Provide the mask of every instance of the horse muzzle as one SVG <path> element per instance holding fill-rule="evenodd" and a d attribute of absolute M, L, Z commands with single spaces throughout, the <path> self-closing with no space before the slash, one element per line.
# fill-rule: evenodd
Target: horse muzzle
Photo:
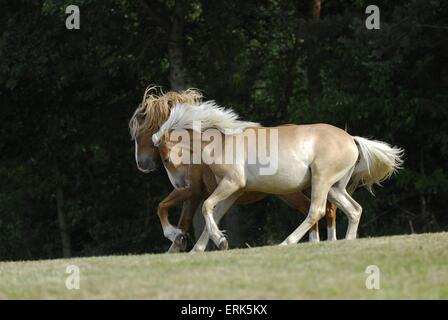
<path fill-rule="evenodd" d="M 143 158 L 145 159 L 142 159 L 137 162 L 137 166 L 139 170 L 145 173 L 148 173 L 156 170 L 157 166 L 156 163 L 148 158 Z"/>

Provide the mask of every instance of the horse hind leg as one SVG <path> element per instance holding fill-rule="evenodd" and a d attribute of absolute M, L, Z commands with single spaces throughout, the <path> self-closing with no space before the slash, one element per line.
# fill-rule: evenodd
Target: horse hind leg
<path fill-rule="evenodd" d="M 317 177 L 313 177 L 312 183 L 311 198 L 311 203 L 309 211 L 307 216 L 300 226 L 289 235 L 281 244 L 282 245 L 296 244 L 305 234 L 314 225 L 325 215 L 327 197 L 331 184 L 328 184 L 327 179 L 322 179 Z"/>
<path fill-rule="evenodd" d="M 335 186 L 330 189 L 329 196 L 330 201 L 333 203 L 345 213 L 349 221 L 345 239 L 349 240 L 356 239 L 357 230 L 362 212 L 362 208 L 348 193 L 345 189 Z"/>
<path fill-rule="evenodd" d="M 309 210 L 311 201 L 306 195 L 301 192 L 298 192 L 290 194 L 280 195 L 276 196 L 289 206 L 306 216 Z M 319 229 L 318 222 L 311 227 L 309 234 L 309 242 L 320 242 L 319 235 Z"/>
<path fill-rule="evenodd" d="M 308 235 L 308 241 L 311 243 L 316 243 L 320 242 L 319 229 L 319 222 L 316 222 L 310 229 Z M 307 215 L 307 211 L 309 211 L 310 206 L 311 202 L 309 198 L 307 197 L 302 193 L 299 193 L 303 195 L 302 199 L 305 200 L 309 200 L 307 201 L 306 201 L 307 209 L 303 210 L 304 215 Z"/>
<path fill-rule="evenodd" d="M 317 222 L 310 228 L 309 233 L 309 242 L 314 243 L 320 242 L 319 231 L 319 223 Z"/>
<path fill-rule="evenodd" d="M 335 241 L 337 240 L 336 233 L 336 212 L 337 208 L 334 204 L 327 202 L 326 212 L 327 232 L 327 241 Z"/>

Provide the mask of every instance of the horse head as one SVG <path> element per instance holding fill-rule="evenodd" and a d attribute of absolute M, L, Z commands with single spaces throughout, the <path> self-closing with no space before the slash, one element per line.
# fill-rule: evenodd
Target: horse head
<path fill-rule="evenodd" d="M 135 141 L 135 158 L 138 170 L 147 173 L 153 171 L 157 168 L 157 164 L 159 157 L 159 151 L 152 141 L 152 135 L 159 130 L 161 125 L 167 120 L 173 107 L 177 104 L 182 103 L 188 103 L 194 105 L 200 104 L 203 95 L 198 91 L 193 89 L 189 89 L 179 92 L 172 92 L 163 93 L 160 89 L 160 94 L 157 93 L 158 87 L 150 86 L 145 91 L 142 102 L 135 111 L 129 123 L 130 132 L 133 140 Z"/>

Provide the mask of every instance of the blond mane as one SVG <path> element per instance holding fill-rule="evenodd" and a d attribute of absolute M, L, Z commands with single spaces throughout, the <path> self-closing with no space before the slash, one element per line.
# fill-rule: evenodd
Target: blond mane
<path fill-rule="evenodd" d="M 260 127 L 259 123 L 240 120 L 238 115 L 233 109 L 220 106 L 213 101 L 207 101 L 197 105 L 191 105 L 183 103 L 176 104 L 172 110 L 166 122 L 163 123 L 158 131 L 152 137 L 153 142 L 156 146 L 160 144 L 161 139 L 171 130 L 182 129 L 194 129 L 194 122 L 196 121 L 201 123 L 200 131 L 212 128 L 214 128 L 226 134 L 229 130 L 232 132 L 239 132 L 244 129 L 250 127 Z"/>
<path fill-rule="evenodd" d="M 158 86 L 149 86 L 145 91 L 141 103 L 135 111 L 129 122 L 130 133 L 133 139 L 143 133 L 153 134 L 159 130 L 161 126 L 169 117 L 172 108 L 178 104 L 186 104 L 195 106 L 202 104 L 202 95 L 197 89 L 189 89 L 179 92 L 172 91 L 165 93 Z"/>

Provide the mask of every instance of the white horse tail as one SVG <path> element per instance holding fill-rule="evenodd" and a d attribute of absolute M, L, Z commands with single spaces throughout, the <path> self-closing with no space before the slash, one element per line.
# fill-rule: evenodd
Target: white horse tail
<path fill-rule="evenodd" d="M 355 136 L 354 139 L 358 147 L 359 153 L 359 160 L 354 169 L 348 190 L 351 194 L 357 187 L 364 186 L 372 193 L 372 186 L 376 184 L 380 185 L 380 183 L 391 176 L 395 172 L 400 169 L 403 162 L 402 158 L 404 150 L 400 148 L 391 146 L 385 142 L 377 141 Z"/>

